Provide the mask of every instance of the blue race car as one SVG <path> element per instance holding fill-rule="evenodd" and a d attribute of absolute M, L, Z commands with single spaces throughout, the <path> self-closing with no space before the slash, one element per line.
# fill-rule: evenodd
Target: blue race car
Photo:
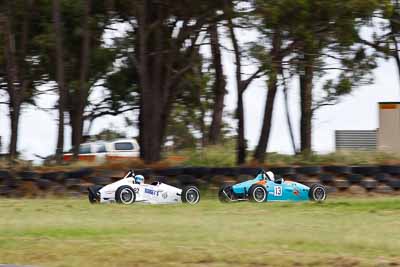
<path fill-rule="evenodd" d="M 220 188 L 218 196 L 221 202 L 241 201 L 248 200 L 259 203 L 267 201 L 306 201 L 308 200 L 321 202 L 326 199 L 327 195 L 325 187 L 319 184 L 314 184 L 310 187 L 297 182 L 290 181 L 286 181 L 282 178 L 276 179 L 275 178 L 273 173 L 262 170 L 258 174 L 254 179 L 233 185 L 225 185 Z"/>

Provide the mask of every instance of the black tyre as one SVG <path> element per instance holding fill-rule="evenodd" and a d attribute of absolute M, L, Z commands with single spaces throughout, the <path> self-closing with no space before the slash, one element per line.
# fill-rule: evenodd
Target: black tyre
<path fill-rule="evenodd" d="M 183 172 L 183 168 L 175 167 L 177 168 L 170 168 L 157 170 L 156 173 L 157 175 L 166 176 L 168 177 L 181 175 Z"/>
<path fill-rule="evenodd" d="M 390 174 L 386 173 L 379 173 L 374 176 L 375 180 L 377 180 L 379 182 L 383 182 L 385 183 L 392 179 L 392 176 Z"/>
<path fill-rule="evenodd" d="M 45 173 L 42 173 L 41 175 L 41 179 L 45 179 L 51 181 L 60 181 L 64 180 L 65 173 L 61 172 L 49 172 Z"/>
<path fill-rule="evenodd" d="M 376 180 L 372 179 L 367 179 L 360 182 L 361 186 L 368 190 L 371 190 L 377 187 L 378 183 Z"/>
<path fill-rule="evenodd" d="M 319 184 L 314 184 L 310 187 L 309 194 L 309 198 L 310 200 L 320 202 L 325 200 L 327 196 L 326 190 L 325 187 Z"/>
<path fill-rule="evenodd" d="M 133 189 L 132 187 L 125 185 L 118 188 L 115 194 L 115 199 L 117 203 L 128 205 L 134 203 L 136 199 L 136 194 Z"/>
<path fill-rule="evenodd" d="M 321 174 L 321 167 L 317 166 L 304 166 L 296 168 L 296 172 L 300 174 L 309 175 L 317 175 Z"/>
<path fill-rule="evenodd" d="M 92 186 L 91 186 L 87 188 L 88 190 L 88 198 L 90 203 L 95 204 L 93 203 L 98 203 L 99 201 L 98 197 L 97 196 L 97 192 L 103 187 L 98 185 L 94 185 Z"/>
<path fill-rule="evenodd" d="M 234 176 L 238 174 L 238 168 L 234 168 L 216 167 L 210 169 L 210 174 L 214 176 L 220 175 L 225 176 Z"/>
<path fill-rule="evenodd" d="M 347 180 L 352 184 L 359 184 L 363 179 L 364 178 L 363 175 L 359 174 L 352 174 L 347 176 Z"/>
<path fill-rule="evenodd" d="M 351 185 L 349 181 L 348 180 L 340 179 L 336 179 L 334 182 L 335 187 L 340 190 L 344 190 L 348 189 Z"/>
<path fill-rule="evenodd" d="M 12 175 L 9 171 L 4 170 L 0 170 L 0 180 L 5 179 L 3 180 L 10 178 L 14 177 Z"/>
<path fill-rule="evenodd" d="M 266 188 L 264 186 L 257 184 L 255 184 L 251 186 L 249 190 L 249 200 L 253 202 L 261 203 L 266 201 L 268 193 Z"/>
<path fill-rule="evenodd" d="M 187 186 L 183 188 L 181 195 L 181 199 L 183 203 L 193 204 L 197 204 L 200 200 L 200 192 L 198 188 L 194 186 Z"/>
<path fill-rule="evenodd" d="M 400 180 L 396 179 L 391 179 L 387 182 L 387 186 L 388 184 L 392 189 L 396 190 L 400 190 Z"/>
<path fill-rule="evenodd" d="M 80 184 L 80 180 L 78 179 L 70 178 L 68 178 L 64 180 L 64 185 L 68 188 L 72 186 L 78 185 Z"/>
<path fill-rule="evenodd" d="M 183 174 L 188 175 L 192 175 L 196 177 L 201 177 L 209 175 L 210 171 L 210 168 L 202 167 L 187 167 L 183 169 Z"/>
<path fill-rule="evenodd" d="M 9 188 L 15 189 L 19 186 L 21 182 L 20 179 L 10 178 L 3 181 L 4 186 L 5 185 Z"/>
<path fill-rule="evenodd" d="M 191 175 L 178 175 L 176 178 L 176 180 L 178 180 L 180 184 L 185 185 L 185 186 L 188 185 L 193 185 L 193 184 L 197 185 L 197 181 L 196 177 L 195 177 Z"/>
<path fill-rule="evenodd" d="M 329 183 L 333 182 L 335 177 L 331 174 L 329 174 L 323 173 L 325 174 L 321 174 L 320 177 L 319 176 L 321 182 L 324 183 Z"/>
<path fill-rule="evenodd" d="M 400 166 L 396 165 L 384 165 L 380 166 L 380 172 L 387 173 L 393 175 L 400 175 Z"/>
<path fill-rule="evenodd" d="M 323 169 L 325 171 L 331 173 L 343 175 L 344 174 L 350 174 L 351 172 L 351 167 L 347 166 L 338 166 L 333 165 L 329 166 L 324 166 Z"/>
<path fill-rule="evenodd" d="M 225 203 L 230 202 L 231 192 L 230 187 L 232 186 L 228 185 L 222 185 L 219 190 L 218 193 L 218 197 L 220 201 Z"/>
<path fill-rule="evenodd" d="M 36 182 L 37 185 L 40 189 L 45 190 L 49 189 L 52 185 L 54 183 L 50 181 L 45 179 L 38 179 Z"/>
<path fill-rule="evenodd" d="M 37 180 L 38 176 L 38 174 L 34 172 L 28 171 L 21 171 L 23 172 L 19 172 L 18 175 L 22 180 L 27 181 L 33 181 Z"/>
<path fill-rule="evenodd" d="M 367 176 L 372 176 L 378 173 L 379 173 L 379 168 L 376 166 L 355 166 L 353 167 L 352 168 L 352 173 L 357 174 L 359 174 Z"/>
<path fill-rule="evenodd" d="M 94 173 L 94 169 L 92 168 L 80 168 L 82 169 L 72 171 L 67 173 L 66 174 L 67 178 L 83 179 L 88 177 L 92 175 Z"/>

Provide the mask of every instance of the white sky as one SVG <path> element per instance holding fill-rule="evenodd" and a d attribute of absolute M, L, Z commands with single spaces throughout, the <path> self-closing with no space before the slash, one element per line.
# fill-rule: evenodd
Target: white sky
<path fill-rule="evenodd" d="M 379 60 L 379 67 L 374 72 L 375 81 L 373 85 L 359 87 L 350 95 L 343 98 L 340 104 L 332 107 L 326 107 L 318 111 L 313 122 L 313 149 L 318 152 L 323 153 L 334 151 L 334 130 L 368 130 L 378 128 L 377 102 L 386 101 L 400 101 L 400 95 L 399 78 L 394 60 Z M 53 111 L 44 111 L 35 107 L 26 107 L 21 115 L 18 149 L 22 152 L 24 159 L 37 160 L 35 154 L 44 156 L 54 153 L 56 144 L 57 114 Z M 267 90 L 263 78 L 252 83 L 245 94 L 245 112 L 246 136 L 252 149 L 257 144 L 262 121 Z M 287 127 L 282 92 L 278 91 L 273 118 L 273 123 L 268 152 L 292 153 Z M 234 79 L 234 63 L 233 56 L 227 52 L 223 52 L 224 71 L 228 78 L 228 94 L 225 101 L 227 111 L 234 111 L 236 104 L 236 91 Z M 107 116 L 96 120 L 89 134 L 96 134 L 102 129 L 110 127 L 114 129 L 126 132 L 130 136 L 137 135 L 137 129 L 126 127 L 122 116 L 116 117 Z M 299 143 L 299 123 L 300 117 L 299 104 L 298 80 L 293 80 L 290 85 L 289 95 L 292 118 L 294 124 L 297 143 Z M 10 131 L 8 116 L 8 110 L 4 105 L 0 107 L 0 133 L 3 143 L 3 151 L 7 149 Z M 41 108 L 52 107 L 57 98 L 53 95 L 45 95 L 38 98 L 37 102 Z M 243 42 L 254 40 L 254 33 L 242 31 L 239 38 Z M 66 126 L 66 140 L 65 149 L 70 149 L 70 129 Z M 246 70 L 250 73 L 255 69 L 250 66 Z"/>

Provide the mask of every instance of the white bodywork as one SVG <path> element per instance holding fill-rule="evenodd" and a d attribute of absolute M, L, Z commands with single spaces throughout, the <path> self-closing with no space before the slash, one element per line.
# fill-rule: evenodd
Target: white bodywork
<path fill-rule="evenodd" d="M 182 189 L 177 188 L 160 182 L 155 182 L 151 184 L 136 184 L 134 177 L 126 177 L 122 179 L 110 184 L 105 186 L 98 191 L 100 194 L 100 203 L 106 203 L 115 202 L 115 194 L 118 188 L 125 185 L 129 186 L 133 189 L 136 194 L 136 198 L 135 202 L 138 202 L 154 204 L 166 204 L 181 203 L 181 197 Z"/>

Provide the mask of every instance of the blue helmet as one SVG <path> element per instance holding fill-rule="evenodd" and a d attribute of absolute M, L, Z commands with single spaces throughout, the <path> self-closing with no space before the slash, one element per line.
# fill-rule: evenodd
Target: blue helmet
<path fill-rule="evenodd" d="M 144 183 L 144 179 L 145 179 L 143 175 L 136 175 L 135 177 L 135 181 L 137 184 L 141 184 Z"/>

